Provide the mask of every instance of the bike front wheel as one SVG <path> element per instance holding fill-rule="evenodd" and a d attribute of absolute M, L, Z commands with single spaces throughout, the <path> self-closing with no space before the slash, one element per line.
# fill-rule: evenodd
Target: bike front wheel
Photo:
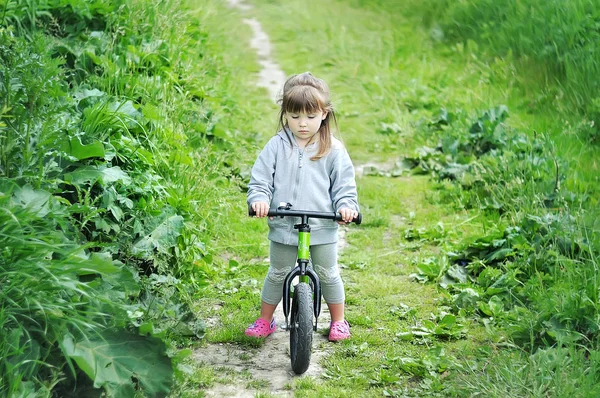
<path fill-rule="evenodd" d="M 307 283 L 300 283 L 295 286 L 290 317 L 290 352 L 292 369 L 297 374 L 302 374 L 308 369 L 311 357 L 313 330 L 313 307 L 312 303 L 313 299 L 310 287 Z"/>

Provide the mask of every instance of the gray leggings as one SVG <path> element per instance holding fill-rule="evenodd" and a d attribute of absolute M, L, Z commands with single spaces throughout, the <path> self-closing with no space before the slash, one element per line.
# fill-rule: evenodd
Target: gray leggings
<path fill-rule="evenodd" d="M 314 269 L 320 279 L 323 297 L 328 304 L 343 304 L 345 299 L 344 286 L 339 271 L 337 261 L 337 242 L 332 244 L 314 245 L 310 247 L 311 260 Z M 270 241 L 270 266 L 262 290 L 262 301 L 268 304 L 276 305 L 281 301 L 283 293 L 283 284 L 285 277 L 290 270 L 295 266 L 297 258 L 297 246 L 286 245 Z"/>

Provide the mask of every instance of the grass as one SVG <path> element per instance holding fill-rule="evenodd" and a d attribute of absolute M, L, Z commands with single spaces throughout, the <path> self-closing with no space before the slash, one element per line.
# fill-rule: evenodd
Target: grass
<path fill-rule="evenodd" d="M 186 335 L 200 335 L 199 321 L 187 310 L 192 292 L 204 283 L 205 275 L 199 268 L 210 263 L 213 240 L 229 235 L 225 226 L 233 211 L 250 156 L 243 148 L 271 124 L 260 118 L 240 130 L 241 122 L 274 107 L 250 79 L 256 70 L 255 55 L 242 44 L 249 31 L 221 1 L 170 1 L 153 4 L 140 0 L 104 4 L 100 2 L 31 2 L 15 7 L 14 2 L 3 2 L 0 33 L 0 73 L 5 84 L 0 85 L 0 213 L 5 217 L 0 280 L 14 282 L 0 299 L 4 329 L 0 343 L 5 364 L 0 367 L 0 394 L 17 395 L 55 394 L 90 387 L 95 377 L 105 380 L 105 394 L 144 389 L 150 395 L 171 387 L 173 370 L 163 342 L 170 344 Z M 84 362 L 106 354 L 95 351 L 81 361 L 72 358 L 79 354 L 70 346 L 70 341 L 108 339 L 104 346 L 114 366 L 137 350 L 135 344 L 115 346 L 113 331 L 127 329 L 133 342 L 152 340 L 152 350 L 145 350 L 160 367 L 150 375 L 153 383 L 146 383 L 146 374 L 137 371 L 139 386 L 104 367 L 89 366 Z M 23 273 L 19 262 L 26 262 L 35 271 Z M 32 301 L 29 285 L 36 285 L 36 298 Z M 48 276 L 39 284 L 40 269 Z M 144 368 L 146 363 L 132 361 L 133 366 Z M 243 105 L 236 99 L 245 96 Z"/>

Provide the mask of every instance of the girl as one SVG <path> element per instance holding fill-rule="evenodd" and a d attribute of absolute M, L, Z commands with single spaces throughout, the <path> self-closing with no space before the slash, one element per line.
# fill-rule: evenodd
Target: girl
<path fill-rule="evenodd" d="M 324 81 L 307 72 L 290 77 L 284 85 L 279 116 L 279 133 L 267 143 L 253 166 L 248 192 L 247 201 L 258 217 L 266 217 L 270 208 L 275 209 L 281 202 L 293 204 L 295 209 L 325 212 L 339 212 L 345 222 L 349 222 L 359 214 L 354 169 L 348 154 L 340 141 L 333 137 L 330 125 L 332 120 L 337 130 L 337 123 L 332 105 L 329 98 L 329 89 Z M 270 241 L 270 266 L 263 285 L 260 317 L 246 329 L 245 334 L 252 337 L 266 337 L 275 331 L 276 325 L 273 314 L 282 297 L 283 281 L 291 266 L 296 263 L 298 231 L 294 229 L 294 218 L 271 218 L 268 222 L 270 228 L 268 237 Z M 331 319 L 329 341 L 338 341 L 350 337 L 349 325 L 344 318 L 344 308 L 345 294 L 337 263 L 337 224 L 329 220 L 313 219 L 311 223 L 311 262 L 321 281 L 323 296 L 329 308 Z"/>

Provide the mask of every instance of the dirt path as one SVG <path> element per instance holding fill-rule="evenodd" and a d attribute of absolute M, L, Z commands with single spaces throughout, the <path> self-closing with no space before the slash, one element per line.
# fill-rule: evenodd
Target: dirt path
<path fill-rule="evenodd" d="M 218 384 L 209 389 L 203 391 L 207 397 L 254 397 L 258 392 L 268 390 L 272 396 L 283 397 L 294 396 L 288 387 L 296 377 L 318 377 L 324 372 L 319 362 L 327 356 L 332 344 L 328 342 L 326 333 L 329 327 L 330 317 L 327 307 L 323 305 L 321 314 L 318 320 L 318 328 L 313 337 L 313 348 L 310 368 L 301 376 L 295 375 L 291 368 L 289 354 L 289 333 L 283 329 L 285 322 L 281 303 L 274 314 L 279 328 L 268 338 L 262 347 L 255 349 L 229 344 L 211 344 L 193 352 L 194 359 L 215 368 L 225 369 L 240 377 L 232 377 L 230 384 Z M 253 35 L 250 40 L 250 45 L 257 53 L 261 67 L 256 85 L 267 89 L 272 100 L 276 101 L 287 76 L 272 58 L 271 45 L 269 38 L 256 18 L 244 18 L 243 22 L 252 27 Z M 228 5 L 243 14 L 251 10 L 251 6 L 241 0 L 228 0 Z M 347 244 L 345 238 L 346 228 L 341 226 L 338 244 L 340 252 Z"/>
<path fill-rule="evenodd" d="M 257 86 L 266 88 L 272 100 L 275 102 L 286 79 L 286 75 L 272 57 L 272 47 L 268 35 L 264 32 L 260 23 L 256 18 L 244 18 L 243 21 L 245 24 L 249 25 L 252 30 L 253 34 L 250 40 L 250 46 L 256 51 L 261 69 L 258 76 Z M 230 7 L 238 10 L 243 14 L 252 9 L 252 6 L 246 3 L 242 0 L 227 0 Z"/>

